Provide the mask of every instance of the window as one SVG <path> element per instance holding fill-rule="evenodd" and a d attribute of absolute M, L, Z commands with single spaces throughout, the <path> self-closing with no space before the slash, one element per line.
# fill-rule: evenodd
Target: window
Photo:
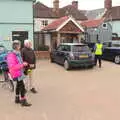
<path fill-rule="evenodd" d="M 57 50 L 60 51 L 67 51 L 67 52 L 71 51 L 71 47 L 68 45 L 60 45 Z"/>
<path fill-rule="evenodd" d="M 70 48 L 72 48 L 68 45 L 64 45 L 62 49 L 62 51 L 67 51 L 67 52 L 71 51 Z"/>
<path fill-rule="evenodd" d="M 102 23 L 104 24 L 102 25 L 104 29 L 107 29 L 107 24 L 106 23 Z"/>
<path fill-rule="evenodd" d="M 42 20 L 41 22 L 42 26 L 47 26 L 48 24 L 48 20 Z"/>

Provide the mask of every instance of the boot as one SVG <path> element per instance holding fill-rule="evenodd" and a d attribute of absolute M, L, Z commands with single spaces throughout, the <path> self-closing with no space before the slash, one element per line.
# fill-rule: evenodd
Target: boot
<path fill-rule="evenodd" d="M 36 89 L 34 88 L 30 89 L 31 92 L 35 94 L 36 93 L 37 93 Z"/>
<path fill-rule="evenodd" d="M 101 68 L 101 64 L 99 64 L 99 68 Z"/>
<path fill-rule="evenodd" d="M 16 96 L 15 101 L 16 104 L 19 104 L 20 103 L 20 99 L 19 96 Z"/>
<path fill-rule="evenodd" d="M 21 106 L 24 106 L 29 107 L 33 104 L 28 103 L 26 99 L 22 100 L 21 101 Z"/>

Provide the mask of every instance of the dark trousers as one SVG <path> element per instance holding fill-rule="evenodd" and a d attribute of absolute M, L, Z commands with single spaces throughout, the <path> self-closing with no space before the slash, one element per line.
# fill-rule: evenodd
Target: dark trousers
<path fill-rule="evenodd" d="M 21 98 L 24 98 L 25 96 L 25 86 L 23 80 L 19 81 L 17 79 L 16 91 L 16 95 L 18 95 L 16 96 L 21 95 Z"/>
<path fill-rule="evenodd" d="M 95 55 L 95 65 L 97 65 L 97 61 L 99 61 L 99 67 L 101 67 L 102 61 L 101 63 L 102 58 L 102 55 Z"/>

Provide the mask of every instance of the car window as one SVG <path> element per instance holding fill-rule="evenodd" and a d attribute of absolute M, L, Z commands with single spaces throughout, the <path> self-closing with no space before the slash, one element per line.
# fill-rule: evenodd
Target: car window
<path fill-rule="evenodd" d="M 80 46 L 82 45 L 75 45 L 72 47 L 72 51 L 75 52 L 79 52 L 90 51 L 90 48 L 88 46 L 84 45 Z"/>
<path fill-rule="evenodd" d="M 71 49 L 69 48 L 72 48 L 68 45 L 61 45 L 56 49 L 59 51 L 70 51 Z"/>
<path fill-rule="evenodd" d="M 59 45 L 57 49 L 55 50 L 60 51 L 62 50 L 62 46 L 60 44 L 60 47 Z"/>
<path fill-rule="evenodd" d="M 111 42 L 105 42 L 104 44 L 103 42 L 103 47 L 111 47 Z"/>
<path fill-rule="evenodd" d="M 62 51 L 70 51 L 70 46 L 69 45 L 66 45 L 62 46 Z"/>
<path fill-rule="evenodd" d="M 112 44 L 112 47 L 120 47 L 120 44 Z"/>

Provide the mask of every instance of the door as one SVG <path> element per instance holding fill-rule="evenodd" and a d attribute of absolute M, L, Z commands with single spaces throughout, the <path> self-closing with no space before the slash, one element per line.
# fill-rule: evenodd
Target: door
<path fill-rule="evenodd" d="M 56 56 L 57 60 L 60 64 L 64 64 L 65 56 L 66 58 L 68 53 L 69 55 L 70 50 L 70 46 L 68 45 L 61 45 L 57 50 Z"/>
<path fill-rule="evenodd" d="M 21 43 L 21 48 L 25 47 L 24 46 L 24 40 L 28 39 L 28 31 L 13 31 L 12 34 L 12 40 L 14 41 L 15 40 L 19 40 Z"/>
<path fill-rule="evenodd" d="M 111 51 L 110 47 L 108 47 L 104 49 L 103 54 L 103 58 L 107 60 L 111 60 Z"/>

